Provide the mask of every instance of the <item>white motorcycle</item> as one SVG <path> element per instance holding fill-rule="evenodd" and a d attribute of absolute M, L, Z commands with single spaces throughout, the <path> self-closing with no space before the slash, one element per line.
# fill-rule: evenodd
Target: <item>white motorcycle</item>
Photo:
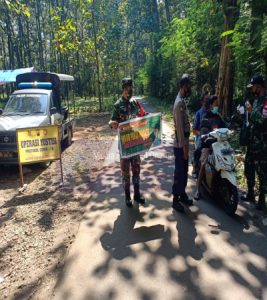
<path fill-rule="evenodd" d="M 208 157 L 208 160 L 205 166 L 205 174 L 201 183 L 205 190 L 209 192 L 213 199 L 215 200 L 219 199 L 220 202 L 227 214 L 234 215 L 238 205 L 238 199 L 237 182 L 235 172 L 235 164 L 234 151 L 229 144 L 228 140 L 234 132 L 226 128 L 221 128 L 213 131 L 206 135 L 202 136 L 202 140 L 203 140 L 210 145 L 210 153 Z"/>

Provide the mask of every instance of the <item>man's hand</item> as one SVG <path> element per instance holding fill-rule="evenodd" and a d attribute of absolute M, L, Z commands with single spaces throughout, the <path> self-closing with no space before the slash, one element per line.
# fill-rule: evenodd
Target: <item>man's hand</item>
<path fill-rule="evenodd" d="M 193 129 L 193 133 L 195 136 L 199 136 L 200 135 L 200 131 L 196 129 Z"/>
<path fill-rule="evenodd" d="M 236 109 L 237 109 L 237 112 L 242 115 L 245 113 L 245 109 L 244 106 L 243 106 L 239 104 Z"/>
<path fill-rule="evenodd" d="M 110 121 L 109 124 L 113 129 L 118 129 L 118 127 L 119 123 L 116 121 Z"/>
<path fill-rule="evenodd" d="M 189 154 L 189 145 L 184 145 L 183 147 L 183 151 L 184 159 L 187 160 L 188 160 Z"/>

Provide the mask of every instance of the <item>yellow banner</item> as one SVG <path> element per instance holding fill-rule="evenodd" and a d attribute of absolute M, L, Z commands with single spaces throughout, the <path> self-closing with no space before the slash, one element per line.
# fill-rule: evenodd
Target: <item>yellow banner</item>
<path fill-rule="evenodd" d="M 19 161 L 21 163 L 32 163 L 46 161 L 50 161 L 60 159 L 61 149 L 60 145 L 59 128 L 58 126 L 45 126 L 47 127 L 25 128 L 21 129 L 17 129 L 17 141 Z"/>

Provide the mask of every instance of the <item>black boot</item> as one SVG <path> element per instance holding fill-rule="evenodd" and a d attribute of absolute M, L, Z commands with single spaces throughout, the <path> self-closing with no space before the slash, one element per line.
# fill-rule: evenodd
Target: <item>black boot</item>
<path fill-rule="evenodd" d="M 185 192 L 184 194 L 180 196 L 180 201 L 186 205 L 188 206 L 192 206 L 193 204 L 193 200 L 188 198 L 187 194 Z"/>
<path fill-rule="evenodd" d="M 134 201 L 135 201 L 140 204 L 145 204 L 145 199 L 140 193 L 139 184 L 134 184 Z"/>
<path fill-rule="evenodd" d="M 178 196 L 173 196 L 173 203 L 172 205 L 173 209 L 179 212 L 184 213 L 185 211 L 183 206 L 180 201 L 180 197 Z"/>
<path fill-rule="evenodd" d="M 249 202 L 253 202 L 254 204 L 255 200 L 254 190 L 253 188 L 250 188 L 249 187 L 248 192 L 246 196 L 242 196 L 241 199 L 242 201 Z"/>
<path fill-rule="evenodd" d="M 265 197 L 263 194 L 260 194 L 259 197 L 258 202 L 256 206 L 257 209 L 260 210 L 264 210 L 266 208 Z"/>
<path fill-rule="evenodd" d="M 128 207 L 132 207 L 133 205 L 132 201 L 131 200 L 130 191 L 130 187 L 126 187 L 125 190 L 125 202 Z"/>

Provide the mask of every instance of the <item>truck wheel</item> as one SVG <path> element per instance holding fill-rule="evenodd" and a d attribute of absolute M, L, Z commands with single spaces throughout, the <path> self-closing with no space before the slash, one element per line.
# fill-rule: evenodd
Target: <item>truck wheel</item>
<path fill-rule="evenodd" d="M 219 185 L 219 193 L 223 208 L 228 215 L 232 216 L 235 214 L 238 204 L 238 194 L 237 187 L 236 187 L 230 183 L 227 179 L 222 179 L 222 180 Z"/>
<path fill-rule="evenodd" d="M 69 147 L 72 143 L 72 136 L 73 138 L 72 130 L 70 127 L 68 130 L 68 134 L 64 141 L 64 146 Z"/>
<path fill-rule="evenodd" d="M 46 169 L 50 166 L 52 162 L 50 161 L 46 162 L 43 162 L 39 163 L 40 168 L 42 169 Z"/>

